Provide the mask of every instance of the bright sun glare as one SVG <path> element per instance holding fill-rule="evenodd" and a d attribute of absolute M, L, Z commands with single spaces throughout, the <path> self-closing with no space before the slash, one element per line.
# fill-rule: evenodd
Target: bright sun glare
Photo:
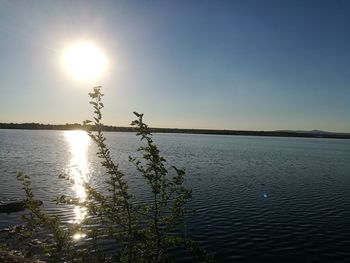
<path fill-rule="evenodd" d="M 102 76 L 105 72 L 107 68 L 107 58 L 100 49 L 93 44 L 89 42 L 80 42 L 72 45 L 65 49 L 63 56 L 63 64 L 66 70 L 76 79 L 80 81 L 93 81 L 97 79 Z"/>
<path fill-rule="evenodd" d="M 88 154 L 88 150 L 90 142 L 90 138 L 85 132 L 81 131 L 66 131 L 64 134 L 70 148 L 71 158 L 70 162 L 67 168 L 67 173 L 70 177 L 73 183 L 72 186 L 75 193 L 76 197 L 79 201 L 84 202 L 86 198 L 86 190 L 84 184 L 86 182 L 88 182 L 89 172 Z M 75 218 L 74 223 L 79 223 L 86 217 L 87 213 L 86 207 L 80 206 L 75 206 L 74 211 L 76 217 Z"/>

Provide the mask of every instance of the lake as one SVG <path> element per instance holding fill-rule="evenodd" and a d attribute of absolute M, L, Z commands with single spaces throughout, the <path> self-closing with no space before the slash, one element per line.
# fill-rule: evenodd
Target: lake
<path fill-rule="evenodd" d="M 234 136 L 171 134 L 155 134 L 154 138 L 168 163 L 186 169 L 187 185 L 193 189 L 193 197 L 190 203 L 191 208 L 196 209 L 196 213 L 187 219 L 185 231 L 187 236 L 191 237 L 209 252 L 215 253 L 217 262 L 321 262 L 349 262 L 350 254 L 350 140 L 330 139 Z M 50 213 L 58 215 L 66 222 L 76 222 L 84 218 L 85 212 L 82 208 L 61 209 L 50 202 L 53 196 L 64 193 L 84 198 L 84 190 L 80 180 L 83 178 L 99 186 L 104 180 L 104 171 L 98 163 L 95 146 L 85 133 L 77 131 L 0 130 L 0 200 L 15 200 L 24 196 L 16 179 L 16 171 L 22 171 L 32 177 L 34 194 L 44 202 L 44 208 Z M 138 138 L 132 133 L 112 133 L 106 133 L 107 143 L 111 149 L 114 158 L 129 175 L 128 179 L 135 194 L 142 198 L 144 187 L 140 178 L 135 176 L 135 169 L 128 163 L 128 156 L 133 154 L 139 145 Z M 0 214 L 0 228 L 19 223 L 21 213 L 8 214 Z M 182 253 L 173 251 L 176 262 L 194 261 Z M 73 185 L 56 177 L 62 173 L 71 175 L 74 180 Z"/>

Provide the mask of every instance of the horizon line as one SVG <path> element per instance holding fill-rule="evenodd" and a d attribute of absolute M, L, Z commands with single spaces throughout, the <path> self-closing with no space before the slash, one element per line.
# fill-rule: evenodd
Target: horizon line
<path fill-rule="evenodd" d="M 289 129 L 269 130 L 247 130 L 225 129 L 217 129 L 195 128 L 177 128 L 153 127 L 149 127 L 152 131 L 157 133 L 161 132 L 168 133 L 212 134 L 235 135 L 245 135 L 278 136 L 308 137 L 332 137 L 332 135 L 337 137 L 341 136 L 350 137 L 350 132 L 336 132 L 320 130 L 316 129 L 310 130 L 293 130 Z M 84 125 L 80 123 L 50 124 L 47 124 L 34 122 L 14 123 L 13 122 L 7 123 L 0 122 L 0 129 L 10 129 L 49 130 L 72 130 L 84 127 Z M 102 124 L 105 129 L 103 131 L 116 131 L 114 132 L 122 131 L 120 132 L 131 131 L 135 129 L 135 128 L 131 126 L 116 126 L 112 125 Z M 87 126 L 93 126 L 92 124 Z"/>

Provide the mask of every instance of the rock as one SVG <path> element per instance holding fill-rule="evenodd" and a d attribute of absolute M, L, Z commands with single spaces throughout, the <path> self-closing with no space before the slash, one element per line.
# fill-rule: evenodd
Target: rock
<path fill-rule="evenodd" d="M 1 244 L 0 245 L 0 262 L 13 263 L 45 263 L 45 262 L 37 260 L 29 259 L 22 257 L 24 256 L 19 255 L 13 251 L 9 249 L 5 246 Z"/>
<path fill-rule="evenodd" d="M 0 207 L 0 213 L 11 213 L 15 212 L 24 211 L 26 209 L 25 205 L 25 201 L 21 201 L 17 202 L 12 202 L 5 204 L 1 204 Z M 37 201 L 40 206 L 42 203 L 42 201 L 38 200 Z"/>

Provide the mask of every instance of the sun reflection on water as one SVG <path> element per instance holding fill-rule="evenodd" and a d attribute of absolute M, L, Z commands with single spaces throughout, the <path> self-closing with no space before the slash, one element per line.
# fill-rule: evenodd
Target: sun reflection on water
<path fill-rule="evenodd" d="M 69 145 L 71 156 L 70 162 L 67 168 L 67 172 L 69 176 L 73 183 L 72 187 L 77 199 L 82 202 L 84 202 L 86 198 L 86 191 L 83 183 L 88 181 L 89 172 L 88 157 L 88 149 L 90 142 L 90 137 L 85 133 L 87 132 L 76 130 L 78 131 L 66 131 L 64 134 L 67 141 Z M 75 215 L 75 219 L 70 222 L 72 223 L 79 223 L 85 218 L 87 214 L 86 207 L 80 206 L 75 206 L 74 211 Z M 75 235 L 74 239 L 78 239 Z M 83 237 L 83 234 L 78 236 Z"/>
<path fill-rule="evenodd" d="M 76 240 L 82 239 L 82 238 L 86 237 L 86 234 L 78 233 L 77 233 L 73 235 L 73 239 Z"/>

